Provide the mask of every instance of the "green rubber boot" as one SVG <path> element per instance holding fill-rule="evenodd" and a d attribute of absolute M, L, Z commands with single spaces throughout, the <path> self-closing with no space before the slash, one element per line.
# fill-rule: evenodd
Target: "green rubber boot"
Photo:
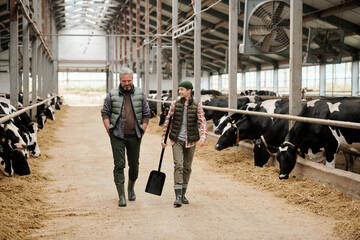
<path fill-rule="evenodd" d="M 185 196 L 185 194 L 187 189 L 188 188 L 183 186 L 182 191 L 182 203 L 185 204 L 189 204 L 189 202 Z"/>
<path fill-rule="evenodd" d="M 126 204 L 126 200 L 124 188 L 124 184 L 116 184 L 116 186 L 119 198 L 118 205 L 120 207 L 124 207 L 128 204 Z"/>
<path fill-rule="evenodd" d="M 182 189 L 175 189 L 175 193 L 176 199 L 174 203 L 175 207 L 181 207 L 182 205 Z"/>
<path fill-rule="evenodd" d="M 136 196 L 134 190 L 134 188 L 135 182 L 134 182 L 130 180 L 129 179 L 128 186 L 128 197 L 129 201 L 134 201 L 136 200 Z"/>

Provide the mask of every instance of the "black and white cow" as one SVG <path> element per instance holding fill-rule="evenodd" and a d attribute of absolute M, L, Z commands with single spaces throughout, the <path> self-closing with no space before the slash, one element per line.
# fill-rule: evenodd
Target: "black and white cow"
<path fill-rule="evenodd" d="M 276 96 L 276 93 L 272 91 L 264 90 L 246 90 L 242 92 L 241 91 L 240 95 L 244 95 L 248 96 L 252 95 L 253 97 L 254 95 L 261 96 Z"/>
<path fill-rule="evenodd" d="M 205 115 L 206 120 L 213 120 L 214 126 L 218 126 L 222 117 L 227 116 L 228 112 L 219 111 L 204 109 Z M 220 107 L 227 108 L 228 106 L 228 99 L 226 98 L 212 98 L 209 100 L 204 102 L 202 106 Z M 261 102 L 262 100 L 260 97 L 256 96 L 248 96 L 246 97 L 241 97 L 237 99 L 237 109 L 242 109 L 246 104 L 251 103 Z"/>
<path fill-rule="evenodd" d="M 164 124 L 166 117 L 169 111 L 170 107 L 171 104 L 167 103 L 162 103 L 161 106 L 161 111 L 159 117 L 159 121 L 158 125 L 160 126 Z M 164 93 L 161 97 L 162 101 L 171 101 L 172 97 L 172 92 L 169 93 L 165 94 Z"/>
<path fill-rule="evenodd" d="M 239 141 L 247 139 L 251 140 L 259 138 L 263 134 L 265 133 L 267 129 L 273 125 L 275 119 L 268 117 L 257 116 L 244 114 L 242 118 L 235 123 L 231 123 L 224 129 L 222 134 L 216 144 L 215 148 L 220 151 L 224 149 L 232 146 L 238 143 Z M 287 104 L 288 100 L 271 99 L 273 100 L 266 100 L 262 102 L 252 106 L 247 110 L 269 113 L 281 113 L 283 106 Z"/>
<path fill-rule="evenodd" d="M 283 142 L 289 130 L 289 120 L 275 118 L 272 123 L 259 138 L 253 141 L 254 145 L 253 152 L 254 150 L 254 158 L 255 166 L 263 167 L 268 161 L 270 157 L 273 153 L 276 153 L 277 149 Z M 289 100 L 282 100 L 277 102 L 276 101 L 277 109 L 275 113 L 280 114 L 289 114 Z"/>
<path fill-rule="evenodd" d="M 44 103 L 38 106 L 37 107 L 37 112 L 35 117 L 36 117 L 39 129 L 44 129 L 47 118 L 52 119 L 50 120 L 55 120 L 55 113 L 53 109 L 50 105 Z M 37 100 L 40 102 L 41 102 L 41 100 Z"/>
<path fill-rule="evenodd" d="M 311 150 L 314 154 L 324 148 L 326 159 L 326 165 L 335 167 L 336 154 L 340 150 L 354 154 L 360 154 L 360 130 L 353 129 L 300 122 L 296 122 L 287 135 L 283 144 L 278 148 L 276 157 L 280 165 L 280 171 L 279 178 L 284 180 L 288 178 L 296 163 L 297 154 L 306 154 Z M 360 122 L 360 98 L 332 98 L 334 99 L 317 100 L 311 101 L 304 105 L 299 116 L 306 117 L 344 121 L 356 122 Z"/>
<path fill-rule="evenodd" d="M 30 169 L 27 162 L 27 156 L 24 150 L 26 148 L 26 144 L 21 135 L 19 130 L 11 120 L 0 125 L 1 150 L 0 153 L 0 171 L 6 176 L 11 176 L 14 172 L 20 175 L 26 175 L 30 174 Z"/>
<path fill-rule="evenodd" d="M 232 115 L 228 116 L 226 115 L 222 117 L 219 121 L 219 123 L 214 130 L 214 133 L 217 135 L 221 135 L 223 131 L 227 126 L 230 127 L 232 123 L 233 124 L 238 121 L 243 117 L 244 117 L 244 114 L 238 113 L 233 113 Z M 248 103 L 238 109 L 241 110 L 252 111 L 257 105 L 259 103 L 255 103 L 251 102 L 252 103 Z"/>
<path fill-rule="evenodd" d="M 38 124 L 33 122 L 32 122 L 30 118 L 26 112 L 25 112 L 21 114 L 11 119 L 11 120 L 18 129 L 18 132 L 26 144 L 26 147 L 28 151 L 29 149 L 31 155 L 35 157 L 39 157 L 40 155 L 40 149 L 37 140 Z M 11 105 L 0 101 L 0 113 L 8 115 L 13 113 L 17 110 Z"/>

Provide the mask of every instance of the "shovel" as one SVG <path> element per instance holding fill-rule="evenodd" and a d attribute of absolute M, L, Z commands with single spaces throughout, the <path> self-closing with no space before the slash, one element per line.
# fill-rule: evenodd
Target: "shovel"
<path fill-rule="evenodd" d="M 145 192 L 156 195 L 161 196 L 165 180 L 166 176 L 165 173 L 161 172 L 160 171 L 165 148 L 162 148 L 158 170 L 154 170 L 150 173 L 146 187 Z M 164 143 L 166 144 L 167 138 L 169 133 L 170 125 L 172 117 L 171 116 L 169 122 L 165 137 Z"/>

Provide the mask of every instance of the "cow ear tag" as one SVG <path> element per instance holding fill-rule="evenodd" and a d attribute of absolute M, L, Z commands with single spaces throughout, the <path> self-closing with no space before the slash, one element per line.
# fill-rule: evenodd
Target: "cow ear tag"
<path fill-rule="evenodd" d="M 300 148 L 299 149 L 298 147 L 297 152 L 300 153 Z"/>
<path fill-rule="evenodd" d="M 4 138 L 3 137 L 1 141 L 5 143 L 6 139 Z"/>
<path fill-rule="evenodd" d="M 234 125 L 235 121 L 235 120 L 233 120 L 232 122 Z"/>

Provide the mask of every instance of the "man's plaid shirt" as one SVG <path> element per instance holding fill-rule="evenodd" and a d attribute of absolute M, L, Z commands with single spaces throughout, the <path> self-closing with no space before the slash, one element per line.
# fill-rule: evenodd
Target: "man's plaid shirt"
<path fill-rule="evenodd" d="M 197 107 L 197 111 L 198 125 L 200 125 L 200 139 L 203 139 L 205 142 L 207 135 L 207 125 L 205 117 L 204 112 L 200 103 L 198 103 Z M 167 127 L 168 129 L 169 121 L 170 117 L 173 116 L 175 107 L 176 100 L 174 101 L 173 101 L 170 107 L 169 112 L 166 118 L 164 125 L 164 129 L 162 133 L 162 141 L 164 141 L 166 133 Z M 192 147 L 197 143 L 195 142 L 188 142 L 188 137 L 186 132 L 186 143 L 185 147 L 188 148 Z M 172 140 L 171 140 L 170 139 L 172 145 L 176 142 Z M 189 103 L 185 102 L 186 105 L 189 105 L 187 104 Z M 170 128 L 170 130 L 172 126 L 172 122 Z"/>

